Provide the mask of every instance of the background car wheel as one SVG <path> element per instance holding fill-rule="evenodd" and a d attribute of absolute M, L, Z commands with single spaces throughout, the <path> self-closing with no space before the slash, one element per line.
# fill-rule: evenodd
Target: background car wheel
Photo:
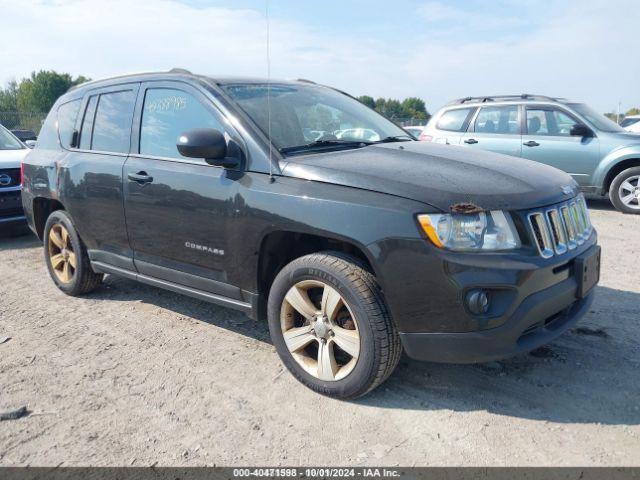
<path fill-rule="evenodd" d="M 640 214 L 640 167 L 633 167 L 623 171 L 614 178 L 609 190 L 609 194 L 611 201 L 617 210 L 625 213 Z"/>
<path fill-rule="evenodd" d="M 399 361 L 402 350 L 400 340 L 374 276 L 363 268 L 356 259 L 338 252 L 324 252 L 295 259 L 281 270 L 274 281 L 269 295 L 268 314 L 271 337 L 278 353 L 288 370 L 301 382 L 316 392 L 341 399 L 351 399 L 364 395 L 379 385 L 393 372 Z"/>
<path fill-rule="evenodd" d="M 44 232 L 44 246 L 45 260 L 50 274 L 57 287 L 68 295 L 75 296 L 90 292 L 100 285 L 103 275 L 95 273 L 92 269 L 85 247 L 77 233 L 69 216 L 65 211 L 60 210 L 52 213 L 47 220 Z"/>

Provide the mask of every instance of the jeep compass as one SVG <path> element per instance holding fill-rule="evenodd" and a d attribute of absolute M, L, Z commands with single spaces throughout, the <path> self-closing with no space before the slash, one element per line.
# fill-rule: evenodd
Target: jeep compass
<path fill-rule="evenodd" d="M 600 252 L 583 197 L 571 176 L 549 166 L 487 152 L 415 141 L 405 131 L 343 92 L 310 82 L 198 76 L 181 69 L 165 73 L 139 74 L 86 83 L 70 90 L 55 103 L 44 124 L 36 147 L 24 163 L 23 203 L 30 227 L 43 241 L 46 264 L 54 283 L 68 295 L 80 295 L 98 288 L 105 274 L 117 275 L 239 310 L 254 318 L 267 318 L 273 343 L 285 366 L 301 382 L 319 393 L 340 398 L 356 398 L 378 386 L 394 371 L 403 349 L 410 357 L 428 361 L 470 363 L 499 359 L 540 347 L 573 326 L 588 309 L 598 280 Z"/>

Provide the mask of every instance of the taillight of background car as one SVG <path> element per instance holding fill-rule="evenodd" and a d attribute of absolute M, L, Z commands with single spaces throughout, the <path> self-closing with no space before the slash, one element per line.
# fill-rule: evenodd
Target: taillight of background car
<path fill-rule="evenodd" d="M 419 142 L 420 141 L 425 141 L 429 142 L 432 141 L 433 137 L 430 135 L 423 133 L 418 137 Z"/>

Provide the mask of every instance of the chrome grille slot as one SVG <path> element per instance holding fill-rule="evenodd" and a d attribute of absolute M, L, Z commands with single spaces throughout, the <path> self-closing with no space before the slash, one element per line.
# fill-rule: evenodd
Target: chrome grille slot
<path fill-rule="evenodd" d="M 581 195 L 575 199 L 544 210 L 529 213 L 528 218 L 534 240 L 540 254 L 544 258 L 549 258 L 555 255 L 561 255 L 583 244 L 590 236 L 593 230 L 590 220 L 585 198 Z"/>
<path fill-rule="evenodd" d="M 554 255 L 554 252 L 548 227 L 545 218 L 542 213 L 534 213 L 529 215 L 529 221 L 533 230 L 539 252 L 544 258 L 548 258 Z"/>
<path fill-rule="evenodd" d="M 556 254 L 562 254 L 566 252 L 568 248 L 567 245 L 567 238 L 564 225 L 561 219 L 557 209 L 547 210 L 547 217 L 549 224 Z"/>
<path fill-rule="evenodd" d="M 569 250 L 574 250 L 577 246 L 576 230 L 573 222 L 572 222 L 568 206 L 561 206 L 560 210 L 563 223 L 567 232 L 567 243 Z"/>

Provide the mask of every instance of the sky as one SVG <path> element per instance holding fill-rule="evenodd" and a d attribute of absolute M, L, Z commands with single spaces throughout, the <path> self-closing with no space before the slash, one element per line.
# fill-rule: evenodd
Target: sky
<path fill-rule="evenodd" d="M 640 18 L 640 0 L 470 0 L 450 1 L 428 0 L 314 0 L 268 0 L 271 70 L 272 78 L 304 78 L 334 86 L 352 94 L 400 98 L 415 96 L 424 98 L 431 113 L 452 99 L 468 96 L 526 93 L 565 97 L 590 104 L 601 112 L 640 107 L 640 57 L 637 31 Z M 50 69 L 96 79 L 124 73 L 165 70 L 178 66 L 201 74 L 267 76 L 267 0 L 0 0 L 2 39 L 0 43 L 0 84 L 29 75 L 33 70 Z"/>

